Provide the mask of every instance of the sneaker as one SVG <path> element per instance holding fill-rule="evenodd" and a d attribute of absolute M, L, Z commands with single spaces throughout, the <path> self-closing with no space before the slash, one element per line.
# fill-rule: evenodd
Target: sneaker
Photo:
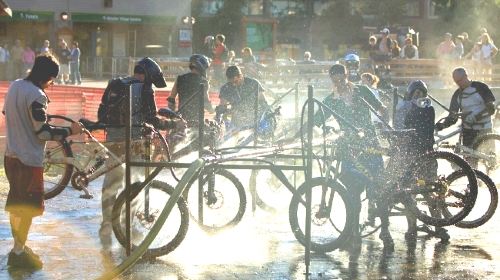
<path fill-rule="evenodd" d="M 384 247 L 384 251 L 391 252 L 395 251 L 394 250 L 394 242 L 392 237 L 390 233 L 388 232 L 381 232 L 379 235 L 379 237 L 383 242 Z"/>
<path fill-rule="evenodd" d="M 24 251 L 20 254 L 19 255 L 12 252 L 9 253 L 8 260 L 7 264 L 12 268 L 21 268 L 28 269 L 39 270 L 43 268 L 43 264 L 38 255 L 34 254 L 31 250 L 27 250 L 29 251 Z"/>
<path fill-rule="evenodd" d="M 440 227 L 436 227 L 435 234 L 436 232 L 436 237 L 440 238 L 442 243 L 448 243 L 450 238 L 450 236 L 445 228 Z"/>

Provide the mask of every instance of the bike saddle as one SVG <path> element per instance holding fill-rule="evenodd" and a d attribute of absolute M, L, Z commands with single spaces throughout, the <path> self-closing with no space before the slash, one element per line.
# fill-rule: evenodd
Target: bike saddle
<path fill-rule="evenodd" d="M 78 120 L 80 121 L 78 122 L 82 123 L 85 128 L 90 131 L 104 129 L 106 128 L 106 125 L 103 123 L 99 122 L 95 122 L 85 118 L 82 118 Z"/>

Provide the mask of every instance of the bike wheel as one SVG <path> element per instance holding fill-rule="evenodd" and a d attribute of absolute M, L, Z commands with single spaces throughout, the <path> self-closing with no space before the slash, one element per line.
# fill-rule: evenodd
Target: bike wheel
<path fill-rule="evenodd" d="M 245 212 L 247 203 L 245 191 L 243 186 L 236 176 L 227 170 L 208 168 L 201 173 L 202 195 L 201 199 L 202 201 L 200 206 L 199 191 L 199 182 L 198 178 L 191 182 L 185 191 L 184 196 L 190 207 L 190 215 L 204 231 L 216 231 L 234 226 L 240 222 Z"/>
<path fill-rule="evenodd" d="M 278 179 L 270 169 L 263 169 L 259 170 L 252 170 L 249 181 L 250 192 L 252 195 L 256 205 L 263 210 L 270 212 L 278 212 L 286 209 L 292 196 L 292 192 Z M 284 175 L 285 175 L 290 183 L 294 186 L 304 181 L 303 172 L 299 171 L 289 171 L 283 170 Z"/>
<path fill-rule="evenodd" d="M 463 220 L 456 223 L 455 226 L 462 228 L 475 228 L 480 226 L 487 222 L 493 215 L 495 213 L 498 202 L 498 193 L 495 185 L 489 176 L 478 170 L 474 170 L 478 181 L 478 193 L 477 202 L 471 212 Z M 466 184 L 467 180 L 466 176 L 462 169 L 450 174 L 446 181 L 451 185 L 456 184 Z M 448 210 L 448 208 L 444 208 L 443 214 L 448 217 L 453 215 Z"/>
<path fill-rule="evenodd" d="M 427 224 L 440 227 L 452 225 L 460 221 L 468 215 L 474 205 L 477 195 L 477 182 L 474 171 L 470 167 L 462 158 L 455 154 L 442 151 L 434 151 L 419 157 L 412 163 L 408 172 L 404 177 L 404 188 L 399 190 L 403 195 L 403 200 L 406 209 L 413 213 L 416 218 Z M 445 178 L 455 170 L 460 170 L 464 173 L 467 183 L 450 185 Z M 443 215 L 444 210 L 452 214 L 449 216 Z"/>
<path fill-rule="evenodd" d="M 166 183 L 158 181 L 152 181 L 149 185 L 142 189 L 131 201 L 131 245 L 132 249 L 136 248 L 145 238 L 156 221 L 158 216 L 161 212 L 174 190 L 174 188 Z M 168 254 L 177 248 L 184 239 L 187 233 L 189 222 L 189 214 L 186 202 L 182 197 L 177 201 L 176 206 L 168 217 L 165 223 L 145 254 L 145 258 L 153 258 Z M 122 246 L 126 247 L 126 232 L 125 225 L 126 213 L 125 209 L 126 205 L 126 194 L 123 190 L 118 196 L 113 207 L 112 214 L 112 220 L 113 230 L 116 238 Z M 132 189 L 139 187 L 140 183 L 133 183 Z M 146 199 L 146 190 L 148 190 L 148 196 Z"/>
<path fill-rule="evenodd" d="M 477 157 L 474 157 L 473 160 L 477 162 L 477 167 L 472 164 L 471 165 L 480 171 L 486 174 L 495 180 L 500 178 L 500 134 L 486 134 L 478 137 L 475 140 L 472 147 L 475 153 L 478 153 Z"/>
<path fill-rule="evenodd" d="M 48 141 L 46 144 L 44 162 L 43 160 L 44 170 L 43 176 L 44 184 L 44 199 L 51 199 L 61 193 L 68 184 L 71 178 L 73 171 L 73 165 L 68 163 L 68 158 L 72 158 L 73 154 L 69 144 L 65 139 L 60 141 Z"/>
<path fill-rule="evenodd" d="M 317 177 L 301 185 L 294 194 L 290 203 L 289 212 L 289 220 L 292 231 L 298 241 L 305 246 L 306 242 L 305 236 L 306 216 L 306 194 L 307 190 L 311 190 L 312 195 L 311 206 L 311 250 L 322 253 L 329 252 L 339 248 L 345 243 L 352 232 L 352 228 L 354 216 L 351 207 L 351 199 L 346 190 L 338 183 L 330 180 L 326 182 L 325 178 Z M 326 206 L 330 203 L 330 207 Z"/>

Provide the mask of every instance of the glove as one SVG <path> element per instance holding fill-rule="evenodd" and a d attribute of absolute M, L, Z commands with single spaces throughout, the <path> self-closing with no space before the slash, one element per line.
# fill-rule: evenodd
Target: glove
<path fill-rule="evenodd" d="M 472 113 L 468 114 L 465 118 L 465 122 L 469 124 L 472 124 L 476 122 L 476 115 Z"/>
<path fill-rule="evenodd" d="M 445 123 L 436 123 L 435 125 L 435 129 L 436 131 L 440 131 L 444 129 L 445 128 L 447 127 L 443 124 Z"/>

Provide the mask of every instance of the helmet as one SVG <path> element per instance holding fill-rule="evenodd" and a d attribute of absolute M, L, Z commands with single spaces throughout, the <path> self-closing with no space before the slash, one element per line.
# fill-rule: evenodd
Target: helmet
<path fill-rule="evenodd" d="M 209 68 L 210 64 L 209 60 L 206 56 L 199 54 L 195 54 L 190 57 L 189 62 L 189 68 L 191 69 L 195 69 L 204 77 L 206 77 L 206 70 Z"/>
<path fill-rule="evenodd" d="M 156 87 L 161 88 L 167 87 L 166 83 L 165 79 L 164 79 L 161 67 L 152 59 L 148 57 L 145 57 L 137 63 L 137 66 L 139 66 L 143 68 L 145 73 L 145 83 L 153 83 Z"/>
<path fill-rule="evenodd" d="M 421 80 L 414 80 L 409 84 L 407 89 L 407 93 L 405 97 L 409 100 L 410 99 L 412 99 L 413 94 L 416 89 L 421 89 L 426 96 L 427 94 L 428 89 L 426 83 Z"/>
<path fill-rule="evenodd" d="M 345 63 L 347 69 L 351 70 L 355 70 L 359 69 L 360 63 L 360 59 L 358 55 L 351 53 L 349 54 L 347 54 L 344 59 Z"/>

